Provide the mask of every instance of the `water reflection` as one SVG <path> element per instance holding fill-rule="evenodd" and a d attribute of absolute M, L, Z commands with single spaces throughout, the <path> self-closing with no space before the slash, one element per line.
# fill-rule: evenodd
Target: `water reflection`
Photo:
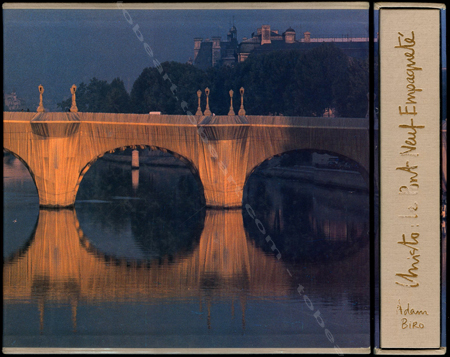
<path fill-rule="evenodd" d="M 82 180 L 76 202 L 77 214 L 84 231 L 91 239 L 91 243 L 105 254 L 134 260 L 155 258 L 174 254 L 183 250 L 189 250 L 197 244 L 203 227 L 204 215 L 204 205 L 199 185 L 190 170 L 180 161 L 167 154 L 145 150 L 141 150 L 141 160 L 139 169 L 131 169 L 131 157 L 124 155 L 106 155 L 95 163 Z M 98 234 L 98 232 L 109 232 L 106 234 Z"/>
<path fill-rule="evenodd" d="M 151 303 L 195 299 L 199 301 L 199 312 L 202 308 L 202 303 L 206 304 L 208 312 L 207 325 L 211 327 L 211 305 L 220 301 L 240 301 L 243 323 L 245 327 L 245 306 L 249 297 L 285 297 L 293 295 L 296 281 L 291 279 L 283 262 L 277 260 L 272 253 L 267 254 L 255 245 L 255 235 L 247 238 L 241 210 L 206 210 L 203 229 L 197 246 L 188 252 L 182 250 L 171 255 L 161 255 L 154 259 L 134 260 L 105 255 L 91 244 L 91 240 L 80 227 L 75 210 L 46 210 L 40 209 L 39 220 L 32 239 L 27 250 L 7 261 L 4 267 L 4 298 L 6 302 L 36 301 L 43 320 L 44 303 L 71 304 L 74 315 L 79 302 L 95 303 L 111 301 L 123 301 Z M 364 305 L 360 298 L 369 300 L 365 289 L 367 257 L 364 250 L 360 249 L 346 260 L 329 264 L 324 260 L 311 264 L 298 264 L 290 267 L 290 272 L 304 283 L 309 277 L 314 278 L 315 292 L 326 290 L 321 299 L 331 299 L 329 303 L 342 300 L 343 293 L 349 301 L 358 302 L 351 307 L 358 310 Z M 286 248 L 282 248 L 282 255 L 289 258 Z"/>
<path fill-rule="evenodd" d="M 5 239 L 3 239 L 3 257 L 5 258 L 14 254 L 20 249 L 24 249 L 24 246 L 35 228 L 37 221 L 39 209 L 39 201 L 36 187 L 26 167 L 22 164 L 20 160 L 11 155 L 4 152 L 3 161 L 3 232 Z"/>
<path fill-rule="evenodd" d="M 85 236 L 79 224 L 74 210 L 41 210 L 39 214 L 39 221 L 28 249 L 5 263 L 4 270 L 4 298 L 6 302 L 36 301 L 43 317 L 43 305 L 48 303 L 69 304 L 75 308 L 79 302 L 129 301 L 151 303 L 162 300 L 169 301 L 176 299 L 184 300 L 194 298 L 200 302 L 205 301 L 208 309 L 208 327 L 211 323 L 211 304 L 224 299 L 239 300 L 244 306 L 247 295 L 266 296 L 286 296 L 290 285 L 282 263 L 265 254 L 246 238 L 241 211 L 206 211 L 204 226 L 199 245 L 188 254 L 182 253 L 146 261 L 132 261 L 104 255 L 96 249 L 91 249 L 89 237 Z"/>
<path fill-rule="evenodd" d="M 53 346 L 55 337 L 64 347 L 141 347 L 145 346 L 178 347 L 252 347 L 258 335 L 257 346 L 328 347 L 328 340 L 297 292 L 298 283 L 304 285 L 316 309 L 320 309 L 341 346 L 367 346 L 369 342 L 369 279 L 367 232 L 367 198 L 364 193 L 291 180 L 253 175 L 247 186 L 246 198 L 283 255 L 279 261 L 258 228 L 244 210 L 206 210 L 203 204 L 198 186 L 189 170 L 174 164 L 157 167 L 141 163 L 139 170 L 131 170 L 131 165 L 100 159 L 84 177 L 75 210 L 40 210 L 37 225 L 29 221 L 31 234 L 4 263 L 5 338 L 8 344 Z M 115 341 L 103 342 L 105 333 L 116 336 Z M 15 212 L 21 218 L 24 208 L 17 205 Z M 139 336 L 132 345 L 125 336 Z M 28 332 L 31 342 L 20 336 Z M 84 337 L 71 340 L 73 333 Z"/>
<path fill-rule="evenodd" d="M 146 200 L 150 203 L 160 199 L 163 207 L 180 205 L 199 208 L 204 206 L 202 186 L 197 175 L 193 174 L 190 167 L 180 160 L 168 153 L 146 149 L 133 150 L 127 149 L 113 154 L 106 154 L 95 162 L 83 177 L 78 192 L 76 200 L 78 204 L 94 198 L 98 200 L 109 200 L 115 197 L 134 197 Z M 139 168 L 132 168 L 132 161 L 131 152 L 139 152 Z"/>
<path fill-rule="evenodd" d="M 243 210 L 244 224 L 246 230 L 259 248 L 268 253 L 280 253 L 282 260 L 293 276 L 293 280 L 301 284 L 306 284 L 319 294 L 322 302 L 328 306 L 339 305 L 344 301 L 351 309 L 360 313 L 367 312 L 370 304 L 369 207 L 369 196 L 359 183 L 353 190 L 336 184 L 332 189 L 328 186 L 302 180 L 290 173 L 287 180 L 267 175 L 270 170 L 256 172 L 249 178 L 244 195 L 245 204 L 251 205 L 255 216 L 264 226 L 265 234 L 261 233 L 261 226 L 257 225 L 246 209 Z M 346 186 L 350 185 L 351 181 L 347 179 Z M 270 236 L 270 245 L 265 239 Z M 273 251 L 273 243 L 278 251 Z"/>
<path fill-rule="evenodd" d="M 280 251 L 284 252 L 283 259 L 294 263 L 306 260 L 321 261 L 330 260 L 334 261 L 341 260 L 360 250 L 369 243 L 369 198 L 367 193 L 343 189 L 330 188 L 309 183 L 303 183 L 299 185 L 297 181 L 263 177 L 256 174 L 251 177 L 247 186 L 245 202 L 250 205 L 257 214 Z M 249 233 L 254 236 L 260 247 L 266 251 L 270 251 L 264 236 L 258 233 L 258 228 L 244 209 L 245 226 Z"/>

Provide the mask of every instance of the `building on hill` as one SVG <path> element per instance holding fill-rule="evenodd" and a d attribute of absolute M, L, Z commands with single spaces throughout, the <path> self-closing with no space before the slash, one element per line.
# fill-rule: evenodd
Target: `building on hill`
<path fill-rule="evenodd" d="M 220 37 L 213 37 L 210 39 L 194 38 L 194 57 L 193 64 L 201 69 L 205 69 L 211 67 L 225 65 L 231 65 L 237 62 L 237 51 L 238 47 L 237 32 L 235 25 L 228 32 L 226 41 L 222 41 Z"/>
<path fill-rule="evenodd" d="M 367 58 L 369 49 L 369 37 L 351 37 L 347 36 L 335 37 L 317 38 L 311 37 L 311 32 L 305 32 L 302 38 L 296 39 L 296 31 L 290 27 L 284 32 L 280 34 L 278 30 L 271 29 L 270 25 L 262 25 L 250 38 L 244 37 L 241 43 L 238 43 L 237 36 L 237 30 L 234 25 L 228 33 L 226 41 L 221 41 L 221 37 L 213 37 L 210 39 L 194 38 L 194 57 L 193 64 L 201 69 L 205 69 L 211 67 L 225 65 L 233 65 L 236 63 L 245 61 L 251 53 L 265 53 L 274 51 L 293 50 L 300 50 L 305 51 L 319 46 L 323 43 L 333 43 L 350 57 L 361 58 Z"/>
<path fill-rule="evenodd" d="M 9 111 L 16 111 L 25 109 L 26 104 L 24 99 L 18 97 L 14 89 L 11 93 L 7 94 L 3 91 L 4 101 L 4 106 L 5 104 Z"/>

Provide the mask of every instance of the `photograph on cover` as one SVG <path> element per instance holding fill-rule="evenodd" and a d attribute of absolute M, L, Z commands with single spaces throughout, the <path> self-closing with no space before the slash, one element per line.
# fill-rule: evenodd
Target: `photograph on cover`
<path fill-rule="evenodd" d="M 136 348 L 162 352 L 197 348 L 278 351 L 370 352 L 370 248 L 369 3 L 328 3 L 329 8 L 305 4 L 283 4 L 264 9 L 262 4 L 209 9 L 203 4 L 182 8 L 118 3 L 108 7 L 20 8 L 5 4 L 3 10 L 4 81 L 3 86 L 4 253 L 3 280 L 3 349 L 24 348 Z"/>

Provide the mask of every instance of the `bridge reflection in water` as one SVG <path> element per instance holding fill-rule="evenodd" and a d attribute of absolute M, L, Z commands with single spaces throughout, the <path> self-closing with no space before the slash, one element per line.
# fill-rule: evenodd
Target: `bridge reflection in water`
<path fill-rule="evenodd" d="M 206 210 L 204 228 L 199 244 L 191 254 L 175 255 L 169 263 L 168 256 L 160 260 L 142 261 L 133 261 L 104 256 L 95 249 L 81 230 L 74 210 L 40 210 L 38 223 L 31 243 L 26 251 L 9 258 L 4 267 L 4 299 L 6 303 L 29 301 L 37 301 L 43 319 L 43 307 L 46 302 L 72 304 L 75 319 L 77 302 L 81 301 L 92 303 L 99 301 L 129 301 L 150 303 L 155 300 L 174 298 L 186 299 L 198 298 L 202 310 L 202 301 L 206 301 L 208 312 L 208 325 L 210 318 L 210 306 L 213 299 L 238 299 L 242 305 L 244 315 L 246 295 L 285 296 L 289 285 L 289 277 L 282 263 L 273 256 L 266 255 L 245 237 L 241 210 L 224 211 Z"/>
<path fill-rule="evenodd" d="M 232 302 L 230 314 L 234 316 L 234 301 L 239 302 L 242 313 L 242 328 L 244 328 L 247 297 L 285 297 L 293 294 L 296 282 L 290 277 L 285 264 L 256 246 L 254 241 L 246 238 L 241 210 L 207 210 L 202 234 L 199 243 L 192 252 L 146 261 L 120 259 L 104 255 L 92 246 L 80 227 L 74 210 L 40 210 L 38 223 L 32 240 L 27 249 L 9 258 L 4 266 L 4 300 L 6 304 L 30 302 L 38 304 L 42 330 L 44 326 L 44 304 L 70 304 L 72 308 L 72 323 L 75 330 L 78 302 L 92 304 L 109 301 L 155 303 L 170 299 L 198 300 L 200 312 L 207 310 L 207 326 L 211 328 L 211 306 L 214 302 L 225 301 Z M 322 293 L 318 287 L 326 288 L 327 295 L 334 300 L 338 291 L 349 294 L 348 300 L 355 301 L 350 289 L 342 289 L 342 280 L 364 286 L 365 267 L 368 261 L 366 249 L 358 249 L 348 256 L 346 261 L 330 265 L 322 264 L 299 268 L 290 268 L 290 274 L 296 272 L 302 275 L 302 283 L 313 276 L 318 286 L 311 288 L 317 293 Z M 351 264 L 358 264 L 360 269 L 348 269 Z M 361 289 L 357 287 L 353 294 L 361 293 Z M 363 287 L 362 295 L 368 292 Z"/>
<path fill-rule="evenodd" d="M 263 235 L 245 210 L 205 210 L 196 199 L 195 181 L 189 182 L 189 170 L 178 168 L 173 180 L 167 181 L 169 167 L 141 166 L 138 187 L 132 187 L 130 169 L 123 170 L 114 162 L 99 160 L 83 180 L 89 190 L 78 198 L 76 209 L 40 210 L 35 228 L 27 242 L 13 238 L 8 251 L 14 253 L 6 258 L 4 265 L 4 305 L 7 344 L 15 342 L 27 345 L 26 338 L 34 338 L 35 344 L 52 345 L 51 338 L 59 338 L 65 346 L 80 347 L 88 337 L 97 346 L 125 346 L 128 342 L 126 337 L 119 339 L 115 334 L 145 333 L 134 346 L 175 346 L 170 342 L 161 342 L 162 336 L 174 334 L 188 345 L 193 337 L 198 339 L 189 346 L 216 346 L 224 336 L 221 346 L 252 346 L 252 336 L 273 336 L 260 342 L 270 347 L 282 342 L 293 347 L 322 345 L 328 341 L 297 291 L 298 283 L 304 285 L 315 304 L 330 325 L 339 323 L 339 330 L 332 332 L 343 341 L 341 345 L 358 346 L 369 342 L 369 301 L 368 196 L 366 192 L 356 192 L 340 188 L 332 189 L 311 183 L 263 176 L 255 172 L 248 181 L 243 203 L 250 203 L 268 233 Z M 279 261 L 265 238 L 269 233 L 282 255 Z M 103 344 L 97 338 L 107 331 L 113 331 L 114 340 Z M 26 208 L 20 203 L 14 212 L 20 223 Z M 96 184 L 106 177 L 111 181 L 99 191 Z M 292 338 L 292 333 L 305 335 L 300 338 Z M 22 336 L 24 329 L 28 329 L 29 337 Z"/>

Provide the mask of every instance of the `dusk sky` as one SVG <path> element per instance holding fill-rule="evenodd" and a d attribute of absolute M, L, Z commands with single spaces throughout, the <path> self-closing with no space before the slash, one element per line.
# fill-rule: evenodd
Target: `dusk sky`
<path fill-rule="evenodd" d="M 70 88 L 72 84 L 88 83 L 93 76 L 110 81 L 118 76 L 123 80 L 128 92 L 143 69 L 153 65 L 141 42 L 137 38 L 132 29 L 137 23 L 145 41 L 153 50 L 154 58 L 162 62 L 171 60 L 185 63 L 193 54 L 194 37 L 210 38 L 214 36 L 221 36 L 224 41 L 234 17 L 239 43 L 243 37 L 248 37 L 264 24 L 268 24 L 274 29 L 282 33 L 290 26 L 297 32 L 297 39 L 302 38 L 304 32 L 309 31 L 312 37 L 339 37 L 348 35 L 352 37 L 368 37 L 368 10 L 127 10 L 133 21 L 133 25 L 128 24 L 121 10 L 3 10 L 4 70 L 4 91 L 8 93 L 15 89 L 18 96 L 25 99 L 31 111 L 35 110 L 39 103 L 38 85 L 42 84 L 45 88 L 44 105 L 51 110 L 56 110 L 56 103 L 70 96 Z"/>

